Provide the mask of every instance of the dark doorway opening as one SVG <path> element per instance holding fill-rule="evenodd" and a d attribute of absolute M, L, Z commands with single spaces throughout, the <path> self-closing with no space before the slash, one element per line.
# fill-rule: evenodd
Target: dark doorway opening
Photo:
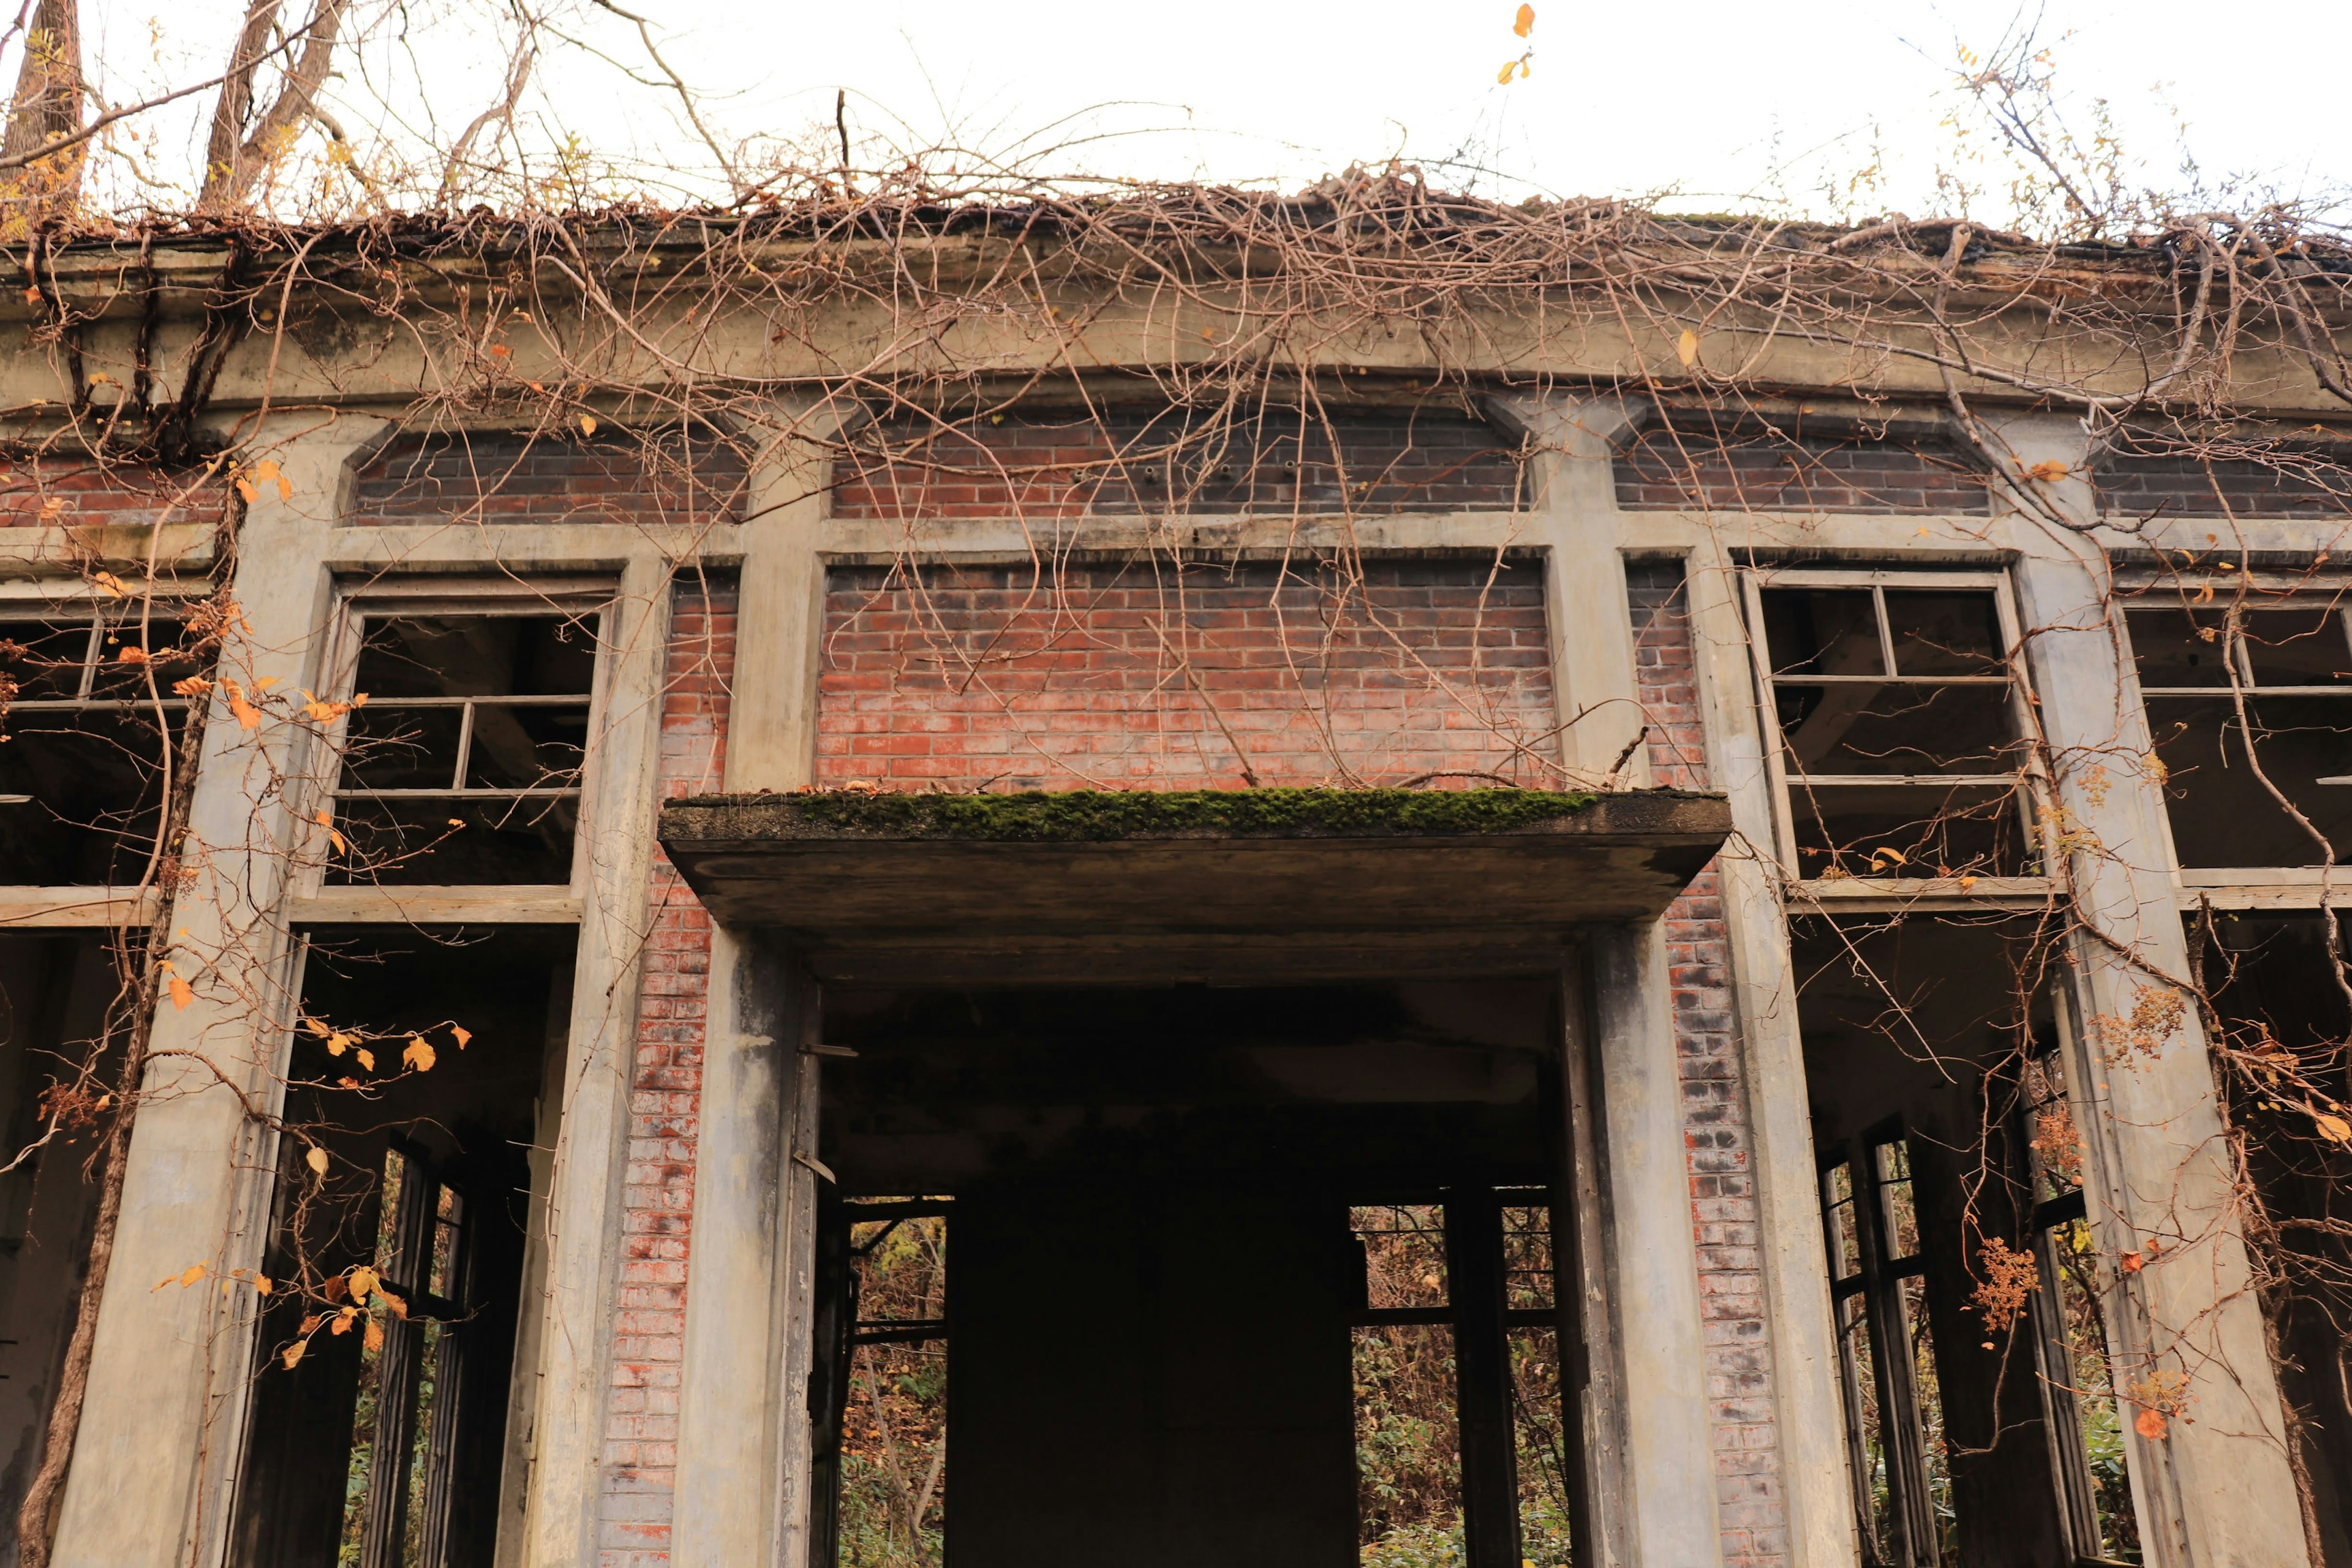
<path fill-rule="evenodd" d="M 834 1177 L 820 1247 L 817 1375 L 813 1379 L 817 1561 L 854 1568 L 1221 1564 L 1340 1568 L 1412 1561 L 1421 1548 L 1482 1568 L 1564 1562 L 1576 1458 L 1560 1412 L 1562 1331 L 1550 1237 L 1553 1191 L 1564 1165 L 1558 980 L 1540 978 L 1353 984 L 824 991 L 822 1160 Z"/>

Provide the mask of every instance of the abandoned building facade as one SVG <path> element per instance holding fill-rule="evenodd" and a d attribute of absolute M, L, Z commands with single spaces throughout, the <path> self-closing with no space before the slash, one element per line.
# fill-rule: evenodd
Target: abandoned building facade
<path fill-rule="evenodd" d="M 414 258 L 339 237 L 82 241 L 47 253 L 5 363 L 0 902 L 10 1158 L 0 1293 L 0 1482 L 12 1521 L 48 1452 L 100 1211 L 106 1076 L 137 1034 L 145 1061 L 53 1531 L 56 1563 L 100 1565 L 1211 1564 L 1798 1568 L 2352 1564 L 2352 1406 L 2334 1319 L 2258 1289 L 2242 1195 L 2325 1216 L 2325 1174 L 2284 1157 L 2247 1176 L 2210 1047 L 2229 1028 L 2290 1051 L 2352 1030 L 2327 930 L 2352 810 L 2352 625 L 2340 566 L 2352 417 L 2284 349 L 2242 347 L 2227 377 L 2227 452 L 2105 429 L 2044 384 L 1723 320 L 1608 322 L 1486 300 L 1454 326 L 1347 320 L 1250 359 L 1248 289 L 1226 277 L 1141 291 L 992 233 L 716 243 L 684 225 L 528 256 L 479 239 Z M 869 252 L 968 312 L 894 311 L 880 283 L 764 313 L 712 279 L 855 273 Z M 155 941 L 150 1025 L 121 999 L 126 944 Z M 2273 1095 L 2330 1155 L 2326 1079 Z M 1980 320 L 2022 366 L 2065 327 Z"/>

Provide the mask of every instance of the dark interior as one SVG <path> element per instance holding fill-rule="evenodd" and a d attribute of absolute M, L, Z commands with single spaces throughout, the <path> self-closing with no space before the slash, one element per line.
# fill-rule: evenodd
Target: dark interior
<path fill-rule="evenodd" d="M 824 991 L 824 1026 L 825 1062 L 821 1152 L 845 1199 L 947 1199 L 955 1237 L 947 1277 L 953 1388 L 946 1460 L 946 1551 L 960 1568 L 1217 1563 L 1231 1568 L 1354 1564 L 1359 1552 L 1349 1326 L 1362 1320 L 1365 1259 L 1349 1230 L 1349 1204 L 1412 1198 L 1457 1203 L 1500 1186 L 1549 1188 L 1560 1168 L 1556 981 L 1500 980 L 1307 986 Z M 829 1435 L 820 1411 L 820 1491 Z"/>

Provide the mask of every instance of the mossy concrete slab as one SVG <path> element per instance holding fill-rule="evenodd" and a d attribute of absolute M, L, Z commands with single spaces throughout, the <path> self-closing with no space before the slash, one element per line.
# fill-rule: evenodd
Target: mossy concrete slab
<path fill-rule="evenodd" d="M 1481 952 L 1526 952 L 1566 941 L 1580 924 L 1654 918 L 1707 862 L 1729 834 L 1730 814 L 1722 796 L 1669 790 L 1590 796 L 1501 790 L 1456 792 L 1262 790 L 1157 794 L 1079 792 L 984 796 L 884 795 L 838 792 L 687 798 L 662 811 L 660 841 L 690 886 L 721 922 L 784 932 L 824 975 L 986 969 L 992 959 L 1057 955 L 1065 966 L 1126 966 L 1175 951 L 1262 954 L 1286 945 L 1343 950 L 1375 968 L 1397 953 L 1456 967 Z"/>

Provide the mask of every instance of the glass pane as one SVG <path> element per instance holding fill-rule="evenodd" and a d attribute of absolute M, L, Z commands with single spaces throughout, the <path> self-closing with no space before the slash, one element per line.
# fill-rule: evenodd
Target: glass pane
<path fill-rule="evenodd" d="M 1857 1277 L 1862 1270 L 1859 1234 L 1855 1227 L 1854 1195 L 1852 1187 L 1852 1168 L 1850 1163 L 1840 1163 L 1824 1175 L 1825 1223 L 1832 1280 L 1840 1282 Z"/>
<path fill-rule="evenodd" d="M 1864 876 L 1914 878 L 2028 874 L 2035 858 L 2011 787 L 1963 784 L 1822 785 L 1800 781 L 1790 791 L 1800 876 L 1814 879 Z"/>
<path fill-rule="evenodd" d="M 1550 1329 L 1514 1329 L 1507 1337 L 1514 1391 L 1514 1419 L 1518 1484 L 1522 1563 L 1538 1568 L 1568 1568 L 1571 1562 L 1568 1445 L 1557 1331 Z"/>
<path fill-rule="evenodd" d="M 588 707 L 511 707 L 485 703 L 476 705 L 466 788 L 571 787 L 576 784 L 587 736 Z"/>
<path fill-rule="evenodd" d="M 349 715 L 341 782 L 343 789 L 448 789 L 455 784 L 463 709 L 455 707 L 413 708 L 372 702 Z"/>
<path fill-rule="evenodd" d="M 2180 864 L 2191 867 L 2311 866 L 2322 861 L 2318 844 L 2279 804 L 2253 770 L 2231 699 L 2150 698 L 2146 704 L 2156 752 L 2167 773 L 2168 808 Z M 2331 841 L 2339 858 L 2352 852 L 2352 693 L 2345 698 L 2267 696 L 2245 700 L 2254 740 L 2252 756 L 2269 780 Z"/>
<path fill-rule="evenodd" d="M 200 661 L 180 649 L 182 627 L 176 621 L 152 618 L 143 629 L 137 622 L 109 628 L 99 646 L 89 694 L 94 698 L 118 700 L 173 699 L 173 683 L 197 671 Z"/>
<path fill-rule="evenodd" d="M 1501 1208 L 1507 1310 L 1549 1310 L 1554 1305 L 1555 1283 L 1549 1205 L 1516 1205 L 1507 1202 Z"/>
<path fill-rule="evenodd" d="M 1811 685 L 1774 683 L 1776 709 L 1790 754 L 1788 764 L 1800 773 L 1824 774 L 1907 774 L 2012 771 L 2021 764 L 2021 748 L 2013 742 L 2009 691 L 2004 686 Z"/>
<path fill-rule="evenodd" d="M 1443 1209 L 1436 1205 L 1369 1205 L 1351 1208 L 1350 1224 L 1364 1252 L 1368 1305 L 1374 1310 L 1442 1307 L 1448 1304 Z"/>
<path fill-rule="evenodd" d="M 465 1201 L 457 1191 L 443 1185 L 436 1190 L 431 1255 L 425 1289 L 432 1295 L 455 1302 L 458 1295 L 457 1271 Z"/>
<path fill-rule="evenodd" d="M 1365 1568 L 1423 1568 L 1462 1563 L 1463 1538 L 1453 1328 L 1444 1323 L 1360 1327 L 1353 1331 L 1353 1364 L 1359 1486 L 1360 1563 Z"/>
<path fill-rule="evenodd" d="M 2316 686 L 2352 690 L 2352 658 L 2348 658 L 2343 616 L 2337 608 L 2311 608 L 2247 612 L 2242 616 L 2248 662 L 2257 686 Z"/>
<path fill-rule="evenodd" d="M 1877 1146 L 1873 1153 L 1878 1166 L 1879 1205 L 1885 1228 L 1886 1260 L 1896 1265 L 1917 1257 L 1920 1244 L 1906 1142 L 1900 1140 Z"/>
<path fill-rule="evenodd" d="M 1996 676 L 2004 674 L 2003 647 L 1995 597 L 1990 591 L 1916 591 L 1887 589 L 1884 596 L 1897 673 L 1906 676 Z"/>
<path fill-rule="evenodd" d="M 1865 1556 L 1874 1563 L 1895 1562 L 1894 1545 L 1900 1538 L 1888 1466 L 1881 1394 L 1863 1299 L 1858 1294 L 1838 1303 L 1842 1365 L 1849 1420 L 1849 1449 L 1865 1536 Z"/>
<path fill-rule="evenodd" d="M 2073 1401 L 2081 1427 L 2101 1536 L 2098 1554 L 2119 1563 L 2138 1563 L 2142 1557 L 2126 1459 L 2126 1446 L 2108 1351 L 2097 1278 L 2097 1258 L 2087 1222 L 2078 1219 L 2054 1228 L 2049 1235 L 2058 1265 L 2057 1299 L 2062 1331 L 2072 1363 Z"/>
<path fill-rule="evenodd" d="M 352 689 L 376 701 L 403 696 L 588 695 L 592 689 L 594 653 L 593 622 L 556 616 L 391 616 L 369 619 Z"/>
<path fill-rule="evenodd" d="M 152 710 L 16 711 L 6 716 L 6 741 L 0 742 L 0 881 L 34 885 L 88 885 L 134 882 L 146 869 L 161 819 L 164 735 L 155 726 Z M 183 715 L 166 710 L 175 738 Z"/>
<path fill-rule="evenodd" d="M 336 825 L 349 848 L 332 858 L 326 873 L 331 884 L 372 883 L 410 885 L 561 884 L 569 881 L 578 815 L 576 800 L 565 797 L 490 802 L 421 799 L 382 801 L 352 796 L 340 801 Z"/>
<path fill-rule="evenodd" d="M 79 698 L 81 674 L 89 649 L 90 622 L 83 621 L 10 621 L 0 624 L 0 671 L 14 686 L 13 700 L 25 701 Z"/>
<path fill-rule="evenodd" d="M 841 1461 L 840 1563 L 846 1568 L 918 1568 L 940 1563 L 945 1526 L 944 1447 L 947 1434 L 950 1350 L 946 1341 L 859 1343 L 853 1352 Z M 859 1321 L 870 1323 L 943 1321 L 949 1315 L 946 1263 L 950 1220 L 945 1215 L 852 1225 L 851 1235 Z"/>
<path fill-rule="evenodd" d="M 2229 678 L 2224 663 L 2223 616 L 2220 612 L 2168 608 L 2130 610 L 2126 616 L 2134 658 L 2143 688 L 2229 687 Z"/>
<path fill-rule="evenodd" d="M 1957 1562 L 1957 1523 L 1951 1493 L 1951 1477 L 1940 1391 L 1925 1299 L 1926 1280 L 1916 1277 L 1899 1281 L 1898 1295 L 1902 1321 L 1909 1340 L 1912 1370 L 1916 1390 L 1921 1444 L 1927 1479 L 1926 1509 L 1939 1562 Z"/>
<path fill-rule="evenodd" d="M 1852 675 L 1885 675 L 1885 671 L 1873 595 L 1865 589 L 1766 588 L 1761 593 L 1769 658 L 1774 674 Z"/>

